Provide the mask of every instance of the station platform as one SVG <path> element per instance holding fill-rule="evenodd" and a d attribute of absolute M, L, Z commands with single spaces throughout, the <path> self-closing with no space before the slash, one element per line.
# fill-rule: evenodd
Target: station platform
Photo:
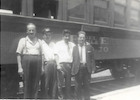
<path fill-rule="evenodd" d="M 90 99 L 93 100 L 140 100 L 140 85 L 136 85 L 138 86 L 134 86 L 127 88 L 118 90 L 106 93 L 94 96 L 91 96 Z"/>

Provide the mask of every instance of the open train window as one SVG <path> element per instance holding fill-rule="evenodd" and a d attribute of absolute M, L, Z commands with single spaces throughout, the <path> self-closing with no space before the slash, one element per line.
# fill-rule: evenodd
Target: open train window
<path fill-rule="evenodd" d="M 33 6 L 34 10 L 33 12 L 35 17 L 41 17 L 48 18 L 52 18 L 56 19 L 57 18 L 58 6 L 58 1 L 60 0 L 34 0 L 34 8 Z"/>
<path fill-rule="evenodd" d="M 0 3 L 1 4 L 0 9 L 0 13 L 6 13 L 10 12 L 12 14 L 19 14 L 17 15 L 21 14 L 21 4 L 22 0 L 1 0 Z"/>

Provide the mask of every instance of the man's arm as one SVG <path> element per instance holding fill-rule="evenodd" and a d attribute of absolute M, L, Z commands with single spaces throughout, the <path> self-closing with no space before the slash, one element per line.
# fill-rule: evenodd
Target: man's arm
<path fill-rule="evenodd" d="M 17 56 L 18 69 L 18 73 L 20 74 L 21 77 L 23 74 L 23 70 L 21 62 L 21 54 L 18 53 Z"/>
<path fill-rule="evenodd" d="M 93 68 L 92 72 L 95 72 L 96 68 L 95 60 L 94 55 L 94 49 L 91 45 L 92 53 L 92 62 Z"/>
<path fill-rule="evenodd" d="M 45 66 L 44 63 L 45 61 L 44 54 L 42 54 L 42 73 L 43 75 L 45 70 L 44 67 Z"/>
<path fill-rule="evenodd" d="M 61 67 L 59 63 L 59 57 L 58 52 L 59 54 L 59 48 L 60 48 L 58 43 L 56 43 L 54 49 L 54 55 L 57 66 L 57 69 L 61 69 Z"/>
<path fill-rule="evenodd" d="M 55 56 L 55 60 L 57 65 L 57 69 L 61 69 L 61 67 L 59 63 L 59 57 L 56 53 Z"/>
<path fill-rule="evenodd" d="M 18 72 L 21 77 L 23 74 L 23 69 L 21 61 L 22 59 L 21 58 L 21 54 L 23 54 L 23 51 L 25 47 L 25 40 L 26 42 L 25 38 L 21 38 L 19 41 L 16 52 L 17 54 L 17 58 L 18 68 Z"/>

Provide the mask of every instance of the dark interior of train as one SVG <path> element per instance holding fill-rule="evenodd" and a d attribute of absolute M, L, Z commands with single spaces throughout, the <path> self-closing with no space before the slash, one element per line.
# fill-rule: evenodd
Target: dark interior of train
<path fill-rule="evenodd" d="M 58 2 L 57 0 L 34 0 L 33 3 L 34 12 L 33 10 L 34 15 L 33 16 L 37 17 L 52 18 L 56 19 L 57 18 Z M 21 15 L 21 6 L 22 0 L 1 0 L 0 3 L 1 4 L 0 9 L 12 10 L 14 15 L 15 14 Z"/>
<path fill-rule="evenodd" d="M 0 9 L 12 10 L 14 14 L 20 14 L 21 10 L 21 0 L 1 0 L 0 3 L 1 4 Z"/>
<path fill-rule="evenodd" d="M 57 16 L 57 12 L 58 8 L 57 9 L 58 5 L 58 1 L 56 0 L 34 0 L 34 12 L 36 17 L 40 17 L 51 18 L 52 15 L 56 20 Z"/>

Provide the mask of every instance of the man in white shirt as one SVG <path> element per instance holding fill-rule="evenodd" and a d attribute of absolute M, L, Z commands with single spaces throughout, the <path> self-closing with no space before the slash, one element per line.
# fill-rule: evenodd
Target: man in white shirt
<path fill-rule="evenodd" d="M 58 77 L 58 87 L 59 97 L 60 95 L 62 99 L 63 98 L 70 99 L 71 92 L 70 87 L 71 89 L 71 68 L 72 58 L 73 60 L 72 54 L 73 48 L 75 45 L 74 43 L 70 42 L 70 31 L 66 29 L 63 32 L 63 39 L 60 41 L 56 43 L 56 51 L 57 61 Z M 66 96 L 65 98 L 62 92 L 62 84 L 64 81 L 65 78 L 65 89 Z"/>
<path fill-rule="evenodd" d="M 44 98 L 50 99 L 54 99 L 56 98 L 57 84 L 57 69 L 54 53 L 55 43 L 51 41 L 51 37 L 52 33 L 50 29 L 51 28 L 44 28 L 42 34 L 43 32 L 42 48 L 42 60 L 43 62 L 42 69 L 44 73 L 44 79 L 45 83 L 43 87 L 44 87 L 45 90 L 43 94 L 44 94 Z"/>
<path fill-rule="evenodd" d="M 39 40 L 36 36 L 36 27 L 33 23 L 29 23 L 27 26 L 27 36 L 25 38 L 21 38 L 18 45 L 16 53 L 17 53 L 18 70 L 18 73 L 21 75 L 23 75 L 24 81 L 24 98 L 27 99 L 32 99 L 37 98 L 38 91 L 39 87 L 39 83 L 41 72 L 41 63 L 42 65 L 41 57 L 42 59 L 41 54 L 41 40 Z"/>

